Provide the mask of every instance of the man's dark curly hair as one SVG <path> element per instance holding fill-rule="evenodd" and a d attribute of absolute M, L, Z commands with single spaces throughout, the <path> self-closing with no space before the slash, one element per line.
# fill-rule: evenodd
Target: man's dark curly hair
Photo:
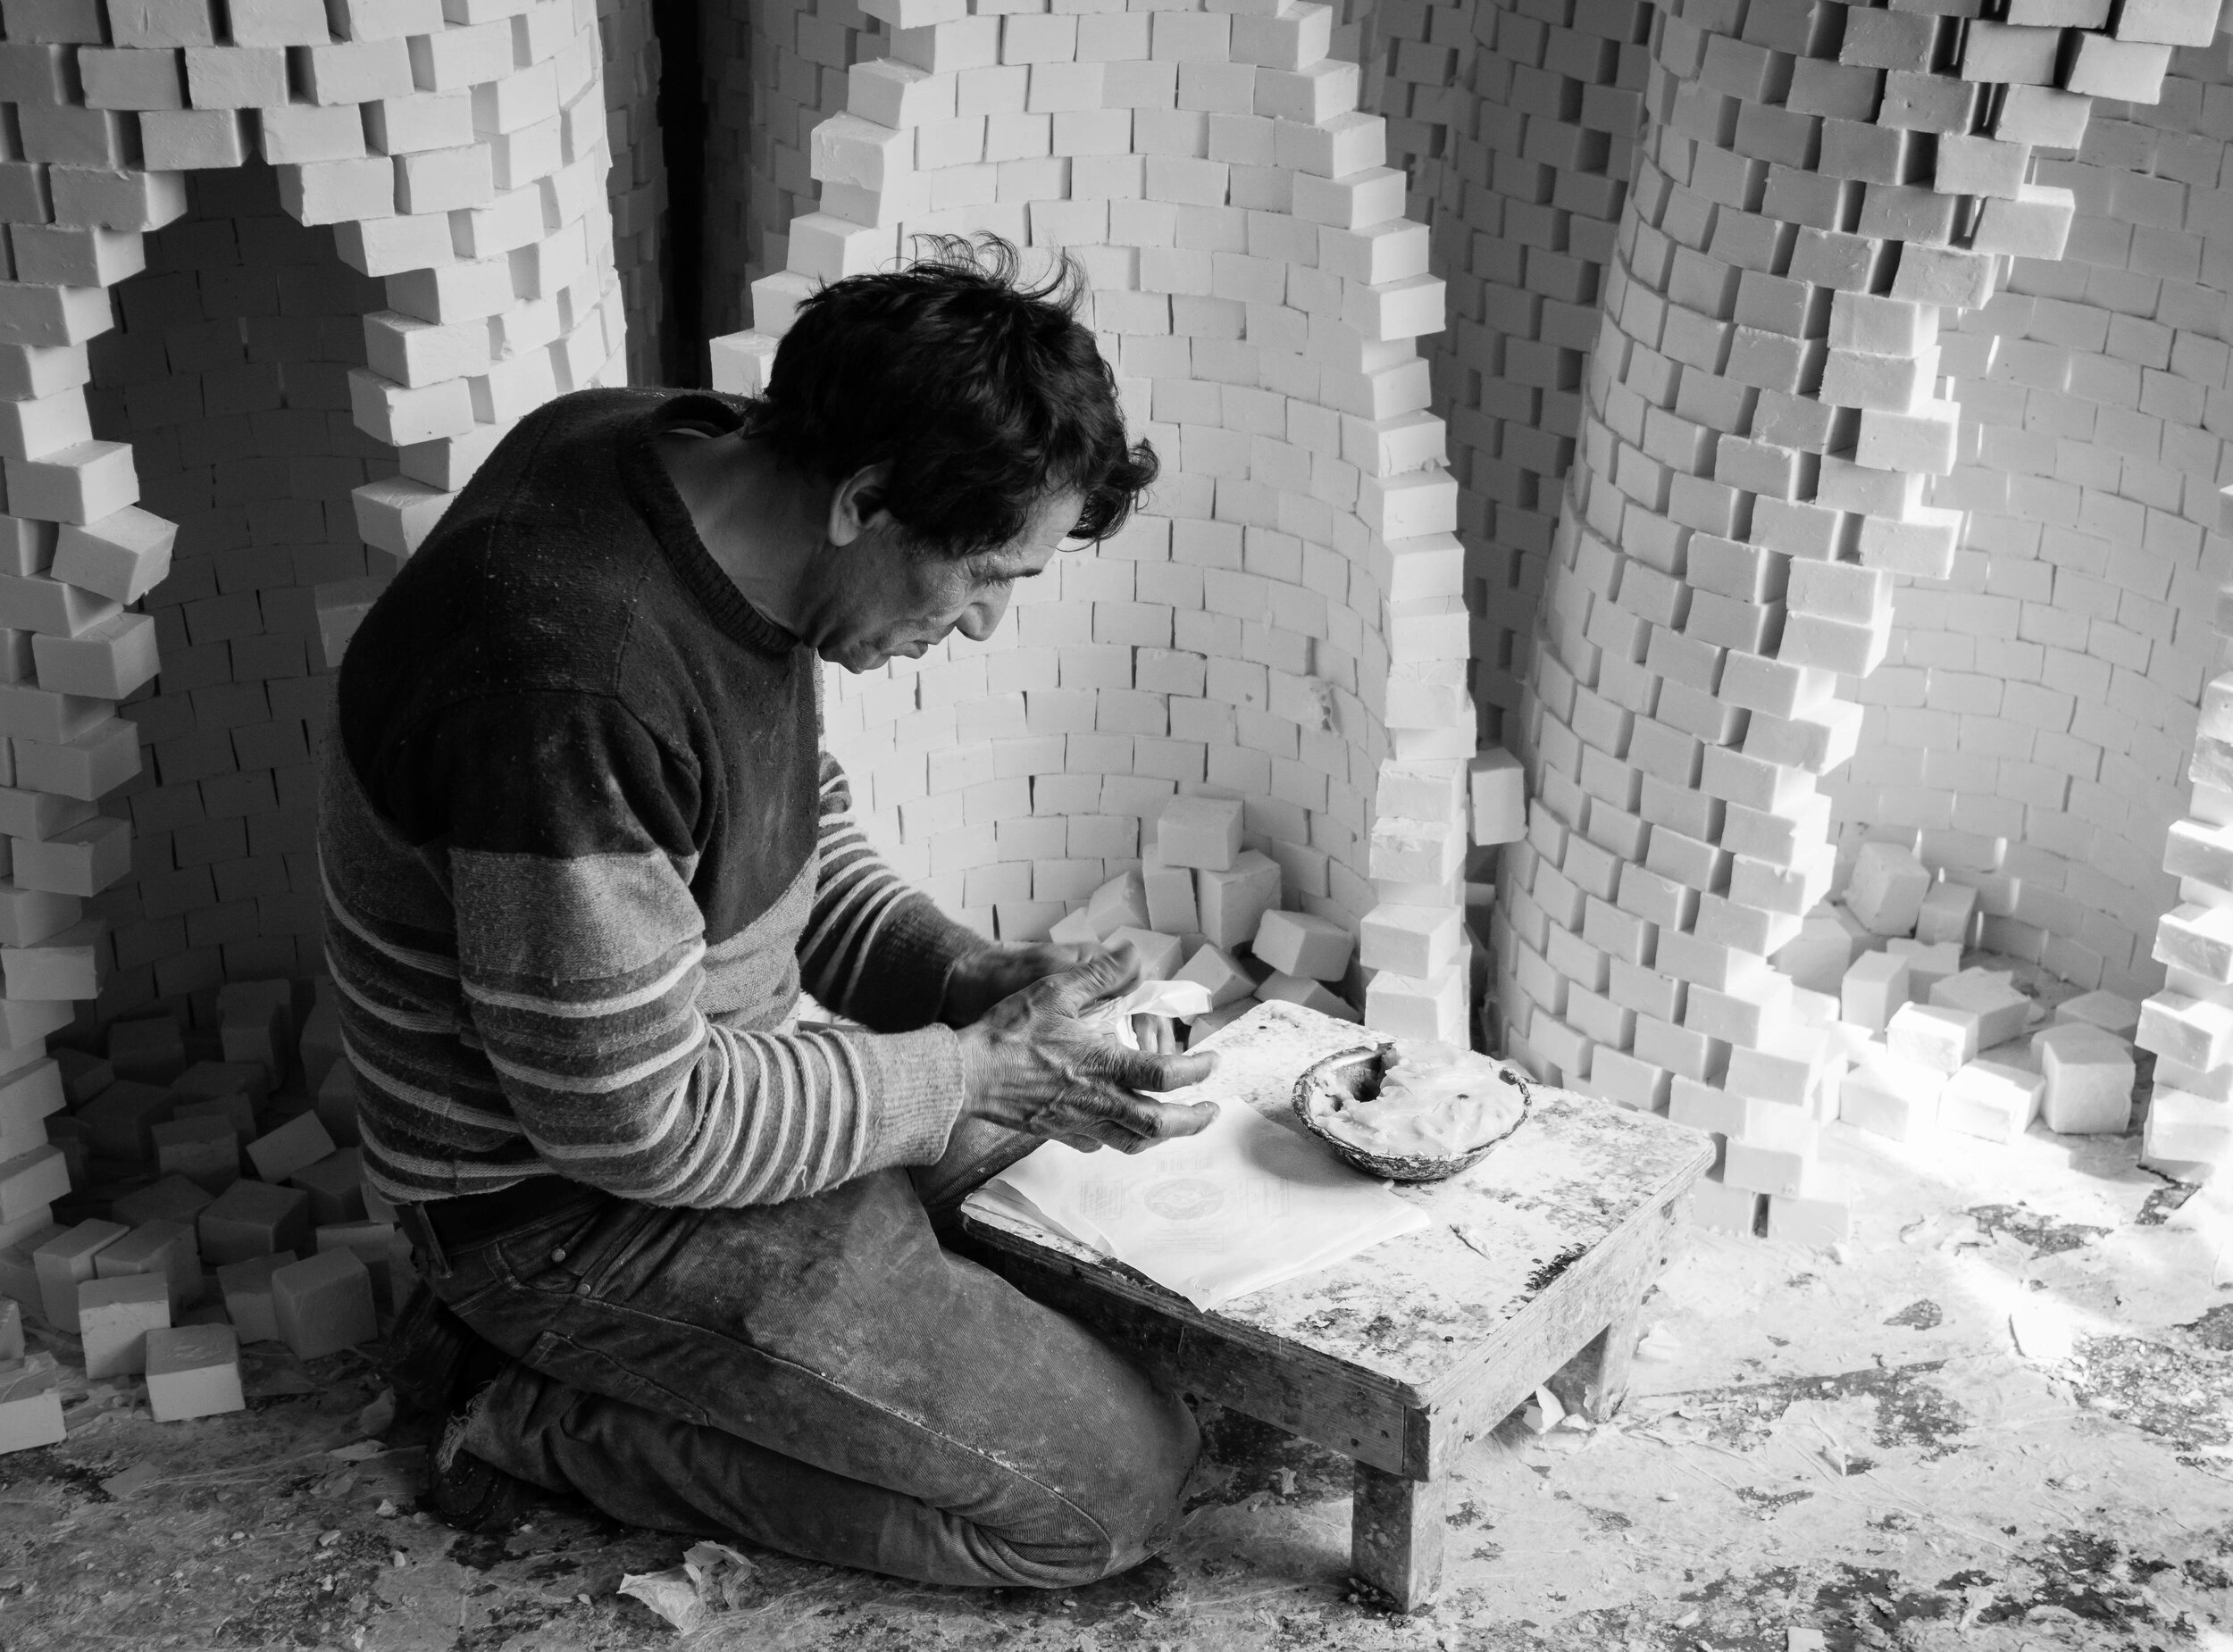
<path fill-rule="evenodd" d="M 925 555 L 958 558 L 1008 545 L 1026 530 L 1032 513 L 1047 496 L 1075 488 L 1085 500 L 1074 537 L 1100 541 L 1121 527 L 1159 468 L 1147 442 L 1127 443 L 1113 378 L 1091 330 L 1075 319 L 1085 278 L 1066 254 L 1044 281 L 1023 284 L 1017 249 L 999 237 L 918 237 L 928 248 L 910 267 L 835 280 L 804 301 L 777 350 L 765 393 L 748 410 L 743 433 L 766 445 L 784 465 L 837 481 L 882 461 L 892 467 L 881 503 Z"/>

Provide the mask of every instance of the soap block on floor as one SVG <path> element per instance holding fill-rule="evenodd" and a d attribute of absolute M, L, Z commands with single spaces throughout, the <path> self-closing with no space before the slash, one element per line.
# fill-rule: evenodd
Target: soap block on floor
<path fill-rule="evenodd" d="M 168 1016 L 113 1022 L 109 1028 L 106 1043 L 106 1056 L 117 1080 L 166 1085 L 182 1073 L 188 1064 L 183 1031 L 178 1022 Z"/>
<path fill-rule="evenodd" d="M 40 1289 L 41 1309 L 49 1324 L 73 1334 L 79 1330 L 77 1310 L 79 1285 L 95 1278 L 97 1252 L 125 1237 L 130 1230 L 124 1224 L 96 1219 L 80 1222 L 40 1245 L 31 1255 Z"/>
<path fill-rule="evenodd" d="M 359 1148 L 345 1147 L 299 1171 L 289 1179 L 289 1185 L 309 1194 L 311 1222 L 316 1226 L 362 1221 L 364 1217 L 362 1156 Z"/>
<path fill-rule="evenodd" d="M 213 1199 L 212 1194 L 182 1175 L 170 1174 L 152 1183 L 119 1196 L 112 1201 L 111 1214 L 115 1220 L 135 1226 L 158 1220 L 193 1223 Z"/>
<path fill-rule="evenodd" d="M 233 1327 L 219 1323 L 153 1330 L 146 1337 L 146 1370 L 151 1414 L 158 1422 L 180 1421 L 245 1410 L 237 1336 Z"/>
<path fill-rule="evenodd" d="M 1906 958 L 1910 967 L 1910 998 L 1928 1003 L 1928 994 L 1936 984 L 1961 972 L 1961 946 L 1952 942 L 1927 943 L 1909 939 L 1894 938 L 1886 943 L 1885 951 Z"/>
<path fill-rule="evenodd" d="M 317 1227 L 313 1239 L 318 1254 L 342 1247 L 352 1251 L 364 1265 L 371 1277 L 375 1300 L 392 1308 L 400 1306 L 393 1289 L 391 1261 L 397 1241 L 397 1230 L 387 1222 L 357 1222 Z"/>
<path fill-rule="evenodd" d="M 1282 875 L 1278 864 L 1257 850 L 1242 850 L 1234 856 L 1228 870 L 1200 869 L 1195 873 L 1197 901 L 1204 939 L 1225 948 L 1245 947 L 1251 941 L 1266 913 L 1277 905 Z"/>
<path fill-rule="evenodd" d="M 171 1325 L 170 1293 L 164 1278 L 155 1274 L 132 1274 L 111 1279 L 96 1279 L 79 1285 L 77 1309 L 88 1379 L 139 1373 L 146 1368 L 146 1332 Z"/>
<path fill-rule="evenodd" d="M 1214 945 L 1205 943 L 1193 953 L 1174 979 L 1196 982 L 1209 989 L 1213 1013 L 1253 995 L 1254 980 L 1226 951 Z"/>
<path fill-rule="evenodd" d="M 219 1018 L 221 1048 L 226 1062 L 261 1062 L 276 1076 L 284 1076 L 292 1047 L 292 987 L 285 980 L 230 983 L 219 989 L 216 1005 Z"/>
<path fill-rule="evenodd" d="M 314 1113 L 304 1113 L 249 1144 L 247 1151 L 260 1180 L 271 1183 L 283 1182 L 297 1172 L 333 1154 L 337 1147 Z"/>
<path fill-rule="evenodd" d="M 1694 1184 L 1691 1194 L 1691 1219 L 1695 1226 L 1733 1236 L 1750 1238 L 1757 1233 L 1761 1217 L 1763 1196 L 1749 1189 L 1733 1187 L 1715 1180 L 1702 1178 Z"/>
<path fill-rule="evenodd" d="M 2129 1041 L 2137 1033 L 2140 1006 L 2130 999 L 2105 990 L 2095 990 L 2068 998 L 2054 1007 L 2053 1019 L 2056 1022 L 2079 1022 L 2093 1024 Z"/>
<path fill-rule="evenodd" d="M 59 1394 L 50 1386 L 43 1389 L 29 1389 L 14 1398 L 0 1388 L 0 1453 L 8 1453 L 60 1443 L 67 1438 Z"/>
<path fill-rule="evenodd" d="M 96 1278 L 113 1278 L 139 1273 L 156 1274 L 167 1281 L 173 1314 L 201 1300 L 202 1272 L 193 1229 L 176 1222 L 157 1220 L 142 1225 L 99 1252 L 95 1258 Z"/>
<path fill-rule="evenodd" d="M 1142 873 L 1129 871 L 1108 880 L 1094 890 L 1087 901 L 1086 914 L 1098 938 L 1105 941 L 1117 930 L 1125 928 L 1145 929 L 1150 919 Z"/>
<path fill-rule="evenodd" d="M 1238 799 L 1175 796 L 1165 803 L 1158 820 L 1157 855 L 1163 866 L 1222 872 L 1233 869 L 1242 851 L 1243 806 Z"/>
<path fill-rule="evenodd" d="M 152 1134 L 158 1172 L 181 1175 L 213 1197 L 240 1176 L 240 1141 L 232 1121 L 221 1114 L 213 1113 L 192 1117 L 178 1117 L 155 1126 Z"/>
<path fill-rule="evenodd" d="M 2036 1036 L 2032 1045 L 2040 1060 L 2045 1087 L 2040 1114 L 2047 1128 L 2059 1133 L 2119 1134 L 2129 1127 L 2137 1063 L 2128 1046 L 2112 1033 L 2085 1023 L 2066 1023 L 2047 1028 Z"/>
<path fill-rule="evenodd" d="M 1819 1124 L 1802 1109 L 1775 1106 L 1752 1108 L 1745 1134 L 1727 1139 L 1720 1175 L 1725 1185 L 1771 1196 L 1802 1197 L 1816 1193 Z"/>
<path fill-rule="evenodd" d="M 1990 1048 L 2025 1035 L 2032 1001 L 1995 972 L 1970 968 L 1933 984 L 1927 997 L 1930 1005 L 1970 1011 L 1978 1017 L 1980 1048 Z"/>
<path fill-rule="evenodd" d="M 246 1093 L 236 1093 L 229 1096 L 183 1099 L 179 1101 L 173 1114 L 172 1123 L 191 1119 L 221 1118 L 231 1127 L 238 1145 L 242 1148 L 260 1133 L 253 1103 Z"/>
<path fill-rule="evenodd" d="M 1851 1209 L 1847 1200 L 1772 1195 L 1767 1199 L 1767 1236 L 1769 1239 L 1823 1247 L 1846 1240 L 1851 1237 Z"/>
<path fill-rule="evenodd" d="M 1258 985 L 1257 996 L 1260 1001 L 1292 1003 L 1338 1019 L 1355 1022 L 1360 1019 L 1356 1010 L 1321 982 L 1275 971 Z"/>
<path fill-rule="evenodd" d="M 1915 939 L 1927 943 L 1947 942 L 1966 946 L 1975 924 L 1978 897 L 1977 889 L 1966 885 L 1943 880 L 1934 884 L 1919 905 L 1915 930 Z"/>
<path fill-rule="evenodd" d="M 1200 932 L 1200 922 L 1191 870 L 1151 863 L 1143 864 L 1141 874 L 1146 902 L 1148 920 L 1145 928 L 1163 933 L 1183 936 Z"/>
<path fill-rule="evenodd" d="M 1140 955 L 1141 978 L 1142 981 L 1169 980 L 1178 972 L 1184 949 L 1179 938 L 1126 925 L 1111 931 L 1104 939 L 1111 948 L 1130 945 Z"/>
<path fill-rule="evenodd" d="M 342 1247 L 327 1250 L 276 1270 L 272 1276 L 272 1302 L 279 1336 L 300 1359 L 316 1358 L 372 1339 L 378 1333 L 371 1275 L 354 1251 Z"/>
<path fill-rule="evenodd" d="M 1882 1052 L 1872 1052 L 1845 1074 L 1838 1091 L 1838 1117 L 1843 1122 L 1895 1140 L 1912 1140 L 1935 1120 L 1946 1080 L 1943 1072 Z"/>
<path fill-rule="evenodd" d="M 271 1070 L 260 1062 L 215 1062 L 204 1060 L 192 1064 L 170 1087 L 179 1098 L 205 1099 L 246 1095 L 252 1106 L 259 1106 L 269 1097 L 273 1084 Z"/>
<path fill-rule="evenodd" d="M 88 1130 L 89 1149 L 96 1157 L 130 1163 L 144 1162 L 153 1157 L 152 1127 L 171 1118 L 176 1100 L 165 1087 L 121 1078 L 78 1110 L 76 1115 Z"/>
<path fill-rule="evenodd" d="M 1980 1019 L 1973 1013 L 1954 1007 L 1911 1003 L 1900 1006 L 1886 1025 L 1886 1047 L 1894 1056 L 1928 1067 L 1948 1078 L 1977 1056 L 1980 1047 Z"/>
<path fill-rule="evenodd" d="M 1250 948 L 1258 959 L 1283 974 L 1325 981 L 1340 980 L 1345 973 L 1354 949 L 1354 938 L 1345 926 L 1315 914 L 1272 910 L 1263 914 Z"/>
<path fill-rule="evenodd" d="M 310 1197 L 304 1191 L 245 1179 L 233 1184 L 200 1214 L 197 1227 L 203 1256 L 211 1265 L 217 1266 L 283 1250 L 305 1251 L 310 1247 Z"/>
<path fill-rule="evenodd" d="M 1922 903 L 1932 885 L 1931 875 L 1911 852 L 1896 845 L 1878 841 L 1861 844 L 1845 895 L 1847 908 L 1872 933 L 1887 937 L 1906 937 L 1913 935 Z"/>
<path fill-rule="evenodd" d="M 1053 923 L 1049 930 L 1049 939 L 1056 944 L 1075 946 L 1094 946 L 1100 943 L 1100 938 L 1084 907 L 1081 906 Z"/>
<path fill-rule="evenodd" d="M 293 1264 L 297 1258 L 291 1249 L 226 1264 L 216 1270 L 217 1284 L 227 1314 L 243 1343 L 278 1339 L 280 1334 L 273 1306 L 272 1279 L 279 1268 Z"/>
<path fill-rule="evenodd" d="M 1847 968 L 1839 989 L 1842 1019 L 1876 1032 L 1885 1031 L 1890 1017 L 1911 998 L 1910 964 L 1905 957 L 1886 951 L 1865 953 Z"/>
<path fill-rule="evenodd" d="M 11 1246 L 0 1250 L 0 1296 L 17 1301 L 35 1317 L 46 1320 L 44 1296 L 33 1255 L 41 1247 L 67 1231 L 63 1225 L 47 1221 Z"/>
<path fill-rule="evenodd" d="M 2023 1134 L 2038 1112 L 2046 1082 L 2040 1074 L 1993 1061 L 1975 1061 L 1956 1073 L 1941 1096 L 1940 1122 L 1948 1129 L 1989 1140 L 2007 1143 Z"/>

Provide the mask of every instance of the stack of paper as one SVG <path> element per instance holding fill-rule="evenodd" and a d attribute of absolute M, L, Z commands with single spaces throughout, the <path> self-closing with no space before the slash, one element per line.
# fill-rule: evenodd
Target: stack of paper
<path fill-rule="evenodd" d="M 1200 1135 L 1161 1142 L 1135 1156 L 1108 1150 L 1088 1153 L 1050 1141 L 971 1195 L 967 1205 L 1034 1223 L 1119 1261 L 1206 1310 L 1246 1293 L 1335 1264 L 1376 1244 L 1427 1226 L 1426 1213 L 1336 1159 L 1314 1139 L 1261 1117 L 1243 1098 L 1226 1095 L 1217 1119 Z M 1167 1098 L 1188 1103 L 1216 1094 L 1215 1078 L 1200 1090 L 1176 1091 Z"/>

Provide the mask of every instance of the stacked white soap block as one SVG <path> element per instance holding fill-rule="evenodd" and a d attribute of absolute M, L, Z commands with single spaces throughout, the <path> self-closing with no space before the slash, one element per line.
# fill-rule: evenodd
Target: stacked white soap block
<path fill-rule="evenodd" d="M 820 207 L 789 224 L 785 269 L 754 283 L 756 331 L 714 342 L 717 385 L 745 391 L 757 385 L 797 303 L 818 283 L 898 258 L 916 232 L 997 230 L 1045 263 L 1067 252 L 1091 283 L 1088 309 L 1134 429 L 1155 443 L 1166 470 L 1145 511 L 1113 541 L 1018 590 L 1013 621 L 982 646 L 960 640 L 865 678 L 831 678 L 824 726 L 897 866 L 987 933 L 1032 939 L 1117 876 L 1143 868 L 1143 825 L 1182 793 L 1239 800 L 1247 843 L 1278 869 L 1281 908 L 1355 931 L 1384 907 L 1426 909 L 1384 923 L 1388 943 L 1427 975 L 1382 970 L 1360 1006 L 1369 1022 L 1466 1035 L 1467 970 L 1433 914 L 1463 925 L 1466 769 L 1476 748 L 1456 496 L 1416 338 L 1441 326 L 1442 282 L 1426 272 L 1426 231 L 1403 219 L 1404 178 L 1386 164 L 1383 121 L 1357 110 L 1358 68 L 1327 55 L 1334 20 L 1326 7 L 1024 13 L 899 2 L 871 8 L 888 28 L 891 55 L 851 66 L 846 112 L 815 127 L 810 149 Z"/>
<path fill-rule="evenodd" d="M 1451 468 L 1461 482 L 1459 536 L 1466 546 L 1476 634 L 1473 674 L 1485 737 L 1522 749 L 1526 737 L 1520 712 L 1537 593 L 1543 588 L 1562 488 L 1582 425 L 1584 360 L 1593 344 L 1642 118 L 1652 9 L 1639 0 L 1585 0 L 1549 12 L 1501 0 L 1429 0 L 1429 4 L 1367 7 L 1377 91 L 1368 79 L 1366 104 L 1388 116 L 1391 148 L 1411 181 L 1411 215 L 1430 224 L 1435 269 L 1449 281 L 1451 326 L 1433 345 L 1437 404 L 1451 421 Z"/>
<path fill-rule="evenodd" d="M 2165 852 L 2164 868 L 2179 879 L 2180 903 L 2160 921 L 2153 955 L 2165 965 L 2165 986 L 2141 1006 L 2137 1039 L 2156 1055 L 2143 1162 L 2185 1181 L 2210 1180 L 2233 1163 L 2233 950 L 2225 920 L 2233 908 L 2233 676 L 2219 676 L 2204 686 L 2191 766 L 2191 813 L 2171 825 Z M 2220 638 L 2233 637 L 2233 588 L 2220 592 L 2215 620 Z M 2233 488 L 2220 495 L 2226 531 L 2233 533 Z"/>
<path fill-rule="evenodd" d="M 855 65 L 891 55 L 891 43 L 881 22 L 850 0 L 702 0 L 697 10 L 707 120 L 703 199 L 706 283 L 701 300 L 703 322 L 713 336 L 750 326 L 750 283 L 786 265 L 790 221 L 815 210 L 816 185 L 809 169 L 808 138 L 816 123 L 846 110 L 849 72 Z"/>
<path fill-rule="evenodd" d="M 1942 317 L 1989 298 L 2000 254 L 2057 252 L 2071 216 L 2070 192 L 2028 181 L 2041 122 L 2068 115 L 2072 89 L 1987 94 L 1992 82 L 2037 87 L 2070 65 L 2012 69 L 1988 47 L 1999 30 L 1926 13 L 1753 7 L 1689 13 L 1654 31 L 1646 122 L 1585 388 L 1585 414 L 1538 613 L 1526 711 L 1535 784 L 1527 848 L 1507 860 L 1515 945 L 1498 963 L 1508 1049 L 1590 1088 L 1624 1090 L 1720 1119 L 1731 1147 L 1698 1208 L 1710 1224 L 1819 1239 L 1842 1231 L 1843 1206 L 1786 1173 L 1809 1130 L 1771 1106 L 1833 1107 L 1842 1050 L 1830 1001 L 1769 963 L 1794 942 L 1818 967 L 1835 958 L 1838 936 L 1808 916 L 1836 879 L 1829 797 L 1819 783 L 1857 751 L 1862 714 L 1839 683 L 1866 678 L 1887 654 L 1895 579 L 1944 579 L 1953 572 L 1961 513 L 1926 502 L 1927 481 L 1955 468 L 1958 423 L 1937 342 Z M 1872 858 L 1861 904 L 1886 930 L 1919 922 L 1931 889 Z M 2133 32 L 2170 26 L 2135 18 L 2107 58 L 2168 57 Z M 2105 63 L 2103 49 L 2043 26 L 2023 38 Z M 1938 897 L 1934 925 L 1964 921 L 1958 895 Z"/>

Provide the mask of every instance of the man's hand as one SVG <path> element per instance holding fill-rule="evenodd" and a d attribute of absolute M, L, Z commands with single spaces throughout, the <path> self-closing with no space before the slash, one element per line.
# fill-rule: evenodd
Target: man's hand
<path fill-rule="evenodd" d="M 1042 943 L 995 945 L 963 955 L 950 966 L 938 1020 L 958 1029 L 976 1022 L 1000 1001 L 1045 978 L 1070 970 L 1107 951 L 1100 947 Z"/>
<path fill-rule="evenodd" d="M 1183 1106 L 1154 1100 L 1140 1091 L 1167 1091 L 1199 1082 L 1215 1068 L 1212 1055 L 1158 1055 L 1126 1049 L 1104 1029 L 1077 1020 L 1085 1010 L 1130 989 L 1140 979 L 1137 952 L 1127 947 L 1116 953 L 1102 951 L 1003 999 L 960 1034 L 968 1082 L 965 1114 L 1089 1150 L 1102 1144 L 1135 1153 L 1163 1139 L 1198 1133 L 1217 1115 L 1216 1103 Z"/>

